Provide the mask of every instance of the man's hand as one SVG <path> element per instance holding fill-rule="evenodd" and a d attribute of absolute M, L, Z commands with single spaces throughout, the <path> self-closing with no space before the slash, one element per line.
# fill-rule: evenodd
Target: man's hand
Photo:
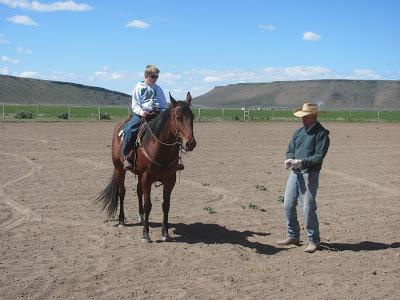
<path fill-rule="evenodd" d="M 158 112 L 154 111 L 149 112 L 145 111 L 144 110 L 143 117 L 144 118 L 147 120 L 158 114 Z"/>
<path fill-rule="evenodd" d="M 302 160 L 298 159 L 295 159 L 293 160 L 291 165 L 292 169 L 301 169 L 302 167 Z"/>
<path fill-rule="evenodd" d="M 287 170 L 291 167 L 293 160 L 294 159 L 287 159 L 286 161 L 285 159 L 284 165 L 286 170 Z"/>

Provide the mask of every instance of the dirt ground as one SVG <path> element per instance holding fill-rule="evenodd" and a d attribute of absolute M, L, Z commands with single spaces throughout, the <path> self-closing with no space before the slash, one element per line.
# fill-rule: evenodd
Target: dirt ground
<path fill-rule="evenodd" d="M 172 194 L 170 217 L 172 242 L 161 242 L 162 201 L 161 187 L 153 189 L 153 204 L 150 233 L 153 243 L 141 243 L 142 227 L 137 224 L 137 200 L 135 194 L 135 177 L 127 176 L 127 227 L 115 228 L 116 220 L 109 221 L 92 200 L 105 187 L 112 172 L 110 150 L 113 122 L 56 122 L 52 123 L 0 123 L 0 299 L 7 299 L 88 299 L 375 299 L 400 299 L 400 128 L 400 124 L 386 124 L 324 123 L 331 132 L 331 146 L 322 170 L 317 200 L 323 249 L 313 254 L 304 253 L 305 243 L 301 246 L 279 247 L 274 242 L 287 234 L 281 198 L 287 177 L 283 162 L 287 144 L 298 123 L 195 123 L 197 147 L 193 152 L 184 156 L 185 168 Z M 303 229 L 301 239 L 306 242 Z"/>

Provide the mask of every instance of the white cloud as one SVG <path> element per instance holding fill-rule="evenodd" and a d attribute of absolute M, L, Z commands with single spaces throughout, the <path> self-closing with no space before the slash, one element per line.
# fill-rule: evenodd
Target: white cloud
<path fill-rule="evenodd" d="M 3 75 L 8 75 L 9 74 L 9 70 L 8 67 L 0 67 L 0 74 Z"/>
<path fill-rule="evenodd" d="M 375 80 L 382 79 L 382 76 L 378 74 L 374 71 L 369 69 L 354 69 L 352 74 L 347 78 L 360 79 L 368 79 Z"/>
<path fill-rule="evenodd" d="M 309 31 L 303 33 L 303 40 L 312 41 L 317 41 L 321 39 L 321 36 L 313 32 Z"/>
<path fill-rule="evenodd" d="M 203 81 L 208 82 L 218 82 L 223 81 L 223 78 L 218 76 L 208 76 L 204 77 Z"/>
<path fill-rule="evenodd" d="M 137 19 L 133 20 L 126 24 L 125 27 L 132 27 L 141 29 L 145 29 L 149 27 L 151 25 L 143 21 L 139 20 L 135 20 Z"/>
<path fill-rule="evenodd" d="M 38 24 L 29 17 L 27 16 L 19 15 L 18 15 L 11 17 L 7 18 L 8 21 L 17 24 L 19 24 L 31 26 L 37 26 Z"/>
<path fill-rule="evenodd" d="M 162 83 L 173 84 L 177 84 L 180 79 L 181 79 L 181 75 L 179 74 L 170 73 L 166 72 L 168 73 L 161 73 L 160 76 L 160 81 L 164 82 Z"/>
<path fill-rule="evenodd" d="M 23 71 L 25 72 L 21 72 L 19 75 L 20 77 L 33 78 L 37 78 L 41 75 L 37 72 L 31 71 Z"/>
<path fill-rule="evenodd" d="M 18 64 L 20 61 L 16 59 L 9 58 L 8 56 L 1 56 L 0 59 L 0 61 L 9 63 Z"/>
<path fill-rule="evenodd" d="M 0 44 L 9 44 L 10 43 L 5 37 L 3 34 L 0 34 Z"/>
<path fill-rule="evenodd" d="M 21 47 L 17 47 L 16 51 L 19 53 L 25 54 L 28 55 L 32 54 L 32 51 L 29 49 Z"/>
<path fill-rule="evenodd" d="M 87 78 L 92 81 L 98 79 L 107 81 L 116 80 L 132 80 L 135 76 L 125 71 L 109 71 L 109 67 L 105 66 L 99 70 L 94 72 L 95 73 Z"/>
<path fill-rule="evenodd" d="M 59 1 L 51 3 L 42 3 L 38 1 L 16 0 L 0 0 L 0 4 L 4 4 L 12 8 L 18 8 L 42 12 L 70 11 L 87 11 L 92 9 L 92 6 L 82 3 L 80 4 L 73 1 Z"/>
<path fill-rule="evenodd" d="M 269 31 L 274 31 L 276 29 L 274 25 L 270 24 L 260 24 L 258 27 L 261 29 Z"/>

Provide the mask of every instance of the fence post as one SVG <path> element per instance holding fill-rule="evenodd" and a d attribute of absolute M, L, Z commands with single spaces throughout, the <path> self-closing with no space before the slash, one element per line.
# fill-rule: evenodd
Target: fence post
<path fill-rule="evenodd" d="M 222 121 L 224 121 L 224 107 L 222 110 Z"/>
<path fill-rule="evenodd" d="M 200 123 L 201 115 L 201 108 L 198 109 L 199 115 L 199 121 Z"/>
<path fill-rule="evenodd" d="M 68 110 L 68 121 L 71 117 L 71 108 L 69 105 Z"/>
<path fill-rule="evenodd" d="M 36 118 L 40 117 L 39 116 L 39 104 L 37 104 L 36 107 Z"/>
<path fill-rule="evenodd" d="M 352 116 L 351 111 L 350 110 L 350 120 Z"/>
<path fill-rule="evenodd" d="M 100 121 L 100 105 L 98 108 L 98 118 Z"/>
<path fill-rule="evenodd" d="M 3 120 L 5 120 L 5 105 L 3 105 L 2 112 L 3 116 Z"/>
<path fill-rule="evenodd" d="M 378 122 L 380 119 L 380 110 L 379 109 L 377 110 L 378 116 Z"/>
<path fill-rule="evenodd" d="M 274 120 L 275 116 L 274 118 L 275 113 L 275 109 L 272 109 L 272 120 Z"/>

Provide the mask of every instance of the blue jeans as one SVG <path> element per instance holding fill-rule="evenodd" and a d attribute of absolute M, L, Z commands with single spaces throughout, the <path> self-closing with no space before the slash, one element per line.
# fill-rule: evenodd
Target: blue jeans
<path fill-rule="evenodd" d="M 141 117 L 135 114 L 134 114 L 131 119 L 127 122 L 124 128 L 124 137 L 123 156 L 127 156 L 132 149 L 136 138 L 138 129 L 140 126 L 141 121 Z"/>
<path fill-rule="evenodd" d="M 299 197 L 302 206 L 304 218 L 304 223 L 306 228 L 308 240 L 317 244 L 320 242 L 319 225 L 316 212 L 317 208 L 316 201 L 316 197 L 319 180 L 319 171 L 315 172 L 310 172 L 306 171 L 303 173 L 297 170 L 293 170 L 290 174 L 286 186 L 284 202 L 285 216 L 288 228 L 288 237 L 298 240 L 300 235 L 300 229 L 297 217 L 296 205 Z"/>

